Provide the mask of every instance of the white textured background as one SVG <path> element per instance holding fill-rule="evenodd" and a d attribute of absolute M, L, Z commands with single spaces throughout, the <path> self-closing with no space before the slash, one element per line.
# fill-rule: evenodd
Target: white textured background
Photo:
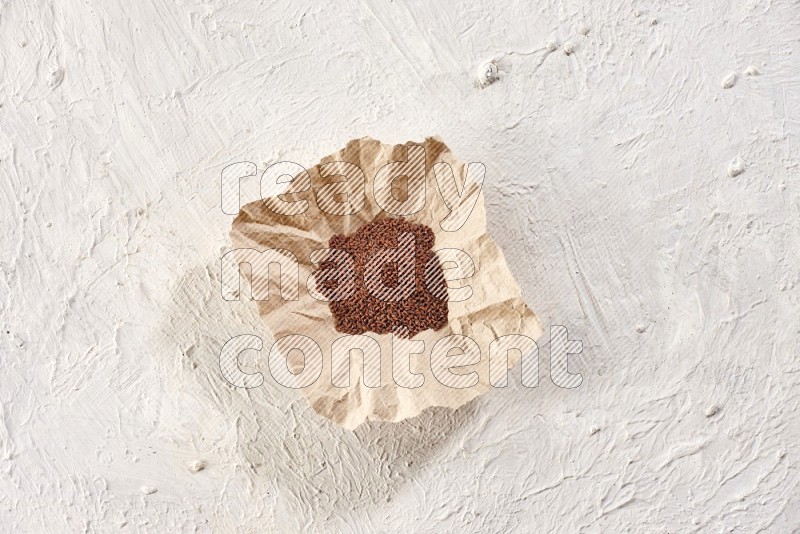
<path fill-rule="evenodd" d="M 279 2 L 4 0 L 0 5 L 0 314 L 0 530 L 7 532 L 123 531 L 498 532 L 512 531 L 789 532 L 800 529 L 800 377 L 798 320 L 800 280 L 800 7 L 797 0 L 636 2 L 463 0 L 446 7 L 423 1 Z M 367 424 L 351 434 L 316 416 L 296 393 L 267 385 L 245 393 L 225 386 L 215 358 L 230 335 L 260 331 L 253 303 L 221 301 L 217 265 L 232 220 L 220 210 L 219 173 L 229 163 L 250 159 L 260 167 L 284 158 L 310 166 L 354 136 L 370 135 L 388 143 L 421 139 L 438 133 L 463 160 L 487 163 L 485 194 L 491 229 L 531 305 L 546 326 L 563 323 L 584 346 L 579 390 L 560 390 L 545 380 L 537 390 L 514 385 L 491 393 L 455 412 L 435 409 L 402 424 Z M 483 90 L 475 86 L 479 65 L 495 58 L 501 79 Z M 738 155 L 746 168 L 731 178 L 727 166 Z M 201 458 L 208 469 L 192 475 L 186 465 Z M 733 87 L 722 84 L 735 71 Z"/>

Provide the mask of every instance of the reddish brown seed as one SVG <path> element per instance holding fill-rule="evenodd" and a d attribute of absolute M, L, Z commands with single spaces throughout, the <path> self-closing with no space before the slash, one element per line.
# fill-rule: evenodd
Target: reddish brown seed
<path fill-rule="evenodd" d="M 354 259 L 356 292 L 347 299 L 328 301 L 338 331 L 348 334 L 362 334 L 369 331 L 379 334 L 392 333 L 396 327 L 407 327 L 410 337 L 428 329 L 438 330 L 446 325 L 448 318 L 448 308 L 446 299 L 437 298 L 430 292 L 442 296 L 446 295 L 446 282 L 437 258 L 429 267 L 428 263 L 435 255 L 432 249 L 435 241 L 434 232 L 427 226 L 395 218 L 385 218 L 366 224 L 350 235 L 334 235 L 329 242 L 329 248 L 347 251 Z M 415 290 L 409 297 L 399 301 L 385 301 L 375 297 L 368 290 L 364 282 L 364 271 L 368 261 L 383 250 L 396 247 L 399 233 L 409 232 L 414 235 L 415 257 Z M 321 264 L 318 276 L 320 291 L 329 299 L 334 296 L 338 285 L 333 276 L 326 276 L 326 270 L 336 268 L 335 262 L 326 261 Z M 395 287 L 398 283 L 398 265 L 388 261 L 380 273 L 386 287 Z M 426 265 L 428 269 L 428 284 L 426 284 Z"/>

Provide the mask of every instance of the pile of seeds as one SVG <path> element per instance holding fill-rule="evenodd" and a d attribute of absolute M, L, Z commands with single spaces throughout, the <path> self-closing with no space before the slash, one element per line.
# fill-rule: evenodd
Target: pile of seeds
<path fill-rule="evenodd" d="M 337 263 L 329 258 L 321 264 L 318 278 L 318 286 L 322 294 L 328 299 L 337 330 L 350 335 L 362 334 L 368 331 L 380 334 L 392 333 L 399 327 L 405 327 L 411 337 L 422 331 L 429 329 L 437 330 L 445 326 L 448 320 L 447 289 L 441 266 L 432 249 L 435 240 L 433 232 L 429 227 L 396 218 L 385 218 L 366 224 L 349 236 L 335 235 L 329 240 L 329 248 L 346 251 L 354 260 L 355 279 L 355 292 L 345 299 L 337 298 L 338 281 L 325 274 L 326 269 L 336 269 Z M 397 247 L 400 235 L 407 239 L 407 233 L 414 236 L 414 291 L 400 301 L 375 297 L 375 284 L 365 283 L 365 270 L 371 259 Z M 410 269 L 408 265 L 399 265 L 389 260 L 379 272 L 371 272 L 370 276 L 381 276 L 383 285 L 387 288 L 394 288 L 398 286 L 400 278 L 398 269 Z"/>

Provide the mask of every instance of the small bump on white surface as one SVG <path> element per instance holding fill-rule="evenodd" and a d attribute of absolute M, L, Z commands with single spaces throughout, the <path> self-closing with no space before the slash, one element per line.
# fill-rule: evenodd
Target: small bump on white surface
<path fill-rule="evenodd" d="M 189 464 L 188 468 L 191 473 L 197 473 L 205 469 L 206 467 L 206 463 L 202 460 L 195 460 Z"/>
<path fill-rule="evenodd" d="M 748 76 L 757 76 L 761 74 L 760 70 L 754 65 L 749 65 L 746 69 L 744 73 Z"/>
<path fill-rule="evenodd" d="M 736 84 L 737 76 L 735 72 L 731 72 L 725 76 L 721 82 L 721 87 L 724 89 L 729 89 L 731 88 Z"/>
<path fill-rule="evenodd" d="M 729 163 L 728 170 L 728 175 L 733 178 L 743 173 L 746 167 L 744 161 L 738 156 Z"/>
<path fill-rule="evenodd" d="M 60 68 L 56 68 L 52 70 L 48 76 L 47 83 L 52 88 L 56 88 L 63 82 L 64 76 L 64 69 Z"/>
<path fill-rule="evenodd" d="M 481 88 L 487 87 L 495 82 L 499 79 L 499 73 L 497 65 L 494 61 L 488 61 L 480 66 L 478 72 L 478 83 Z"/>

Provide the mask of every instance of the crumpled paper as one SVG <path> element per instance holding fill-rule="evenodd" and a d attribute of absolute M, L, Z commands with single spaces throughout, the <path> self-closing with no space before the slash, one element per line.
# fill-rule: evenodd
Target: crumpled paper
<path fill-rule="evenodd" d="M 296 333 L 312 339 L 323 351 L 321 377 L 299 390 L 316 413 L 352 430 L 367 420 L 398 421 L 415 416 L 431 406 L 458 407 L 491 389 L 489 362 L 490 342 L 508 334 L 521 334 L 536 340 L 542 333 L 540 321 L 520 298 L 520 291 L 499 248 L 487 231 L 483 197 L 479 186 L 483 179 L 482 164 L 462 164 L 440 139 L 429 137 L 422 143 L 387 145 L 370 138 L 351 140 L 343 150 L 322 158 L 321 162 L 285 185 L 282 201 L 308 201 L 290 205 L 289 210 L 306 208 L 301 214 L 275 214 L 275 198 L 270 196 L 244 206 L 234 221 L 230 235 L 239 261 L 247 259 L 238 249 L 291 251 L 299 265 L 299 291 L 287 290 L 288 300 L 282 299 L 276 276 L 268 277 L 268 269 L 241 269 L 252 287 L 269 288 L 269 299 L 257 301 L 259 313 L 274 340 Z M 333 386 L 331 351 L 332 343 L 345 335 L 335 330 L 328 303 L 312 297 L 305 283 L 320 264 L 312 262 L 312 251 L 327 248 L 329 239 L 336 234 L 349 234 L 378 217 L 395 216 L 380 208 L 397 204 L 411 185 L 411 160 L 421 155 L 420 147 L 424 148 L 424 170 L 416 177 L 425 183 L 424 207 L 406 219 L 429 226 L 435 232 L 435 249 L 461 249 L 474 261 L 474 274 L 467 279 L 449 282 L 448 293 L 471 294 L 466 300 L 448 303 L 449 321 L 442 330 L 421 332 L 412 339 L 424 341 L 424 353 L 410 355 L 410 372 L 423 374 L 425 382 L 418 388 L 405 388 L 393 381 L 392 334 L 366 333 L 380 344 L 380 387 L 366 386 L 361 352 L 351 351 L 349 387 Z M 469 387 L 455 388 L 442 385 L 431 370 L 431 350 L 436 342 L 453 333 L 474 339 L 480 350 L 480 363 L 452 369 L 453 374 L 464 375 L 477 371 L 478 381 Z M 375 188 L 375 179 L 385 179 L 387 174 L 376 175 L 390 162 L 407 162 L 408 181 L 399 178 L 388 187 Z M 292 374 L 303 370 L 306 360 L 299 350 L 292 350 L 283 355 Z M 509 370 L 520 361 L 521 352 L 513 350 L 507 352 Z M 460 277 L 470 271 L 462 265 L 452 271 Z M 349 182 L 323 187 L 344 180 L 340 172 L 351 175 Z M 362 177 L 350 164 L 357 165 L 364 172 Z M 456 266 L 442 261 L 443 268 Z M 342 369 L 333 369 L 341 379 Z M 341 214 L 360 208 L 357 213 Z"/>

